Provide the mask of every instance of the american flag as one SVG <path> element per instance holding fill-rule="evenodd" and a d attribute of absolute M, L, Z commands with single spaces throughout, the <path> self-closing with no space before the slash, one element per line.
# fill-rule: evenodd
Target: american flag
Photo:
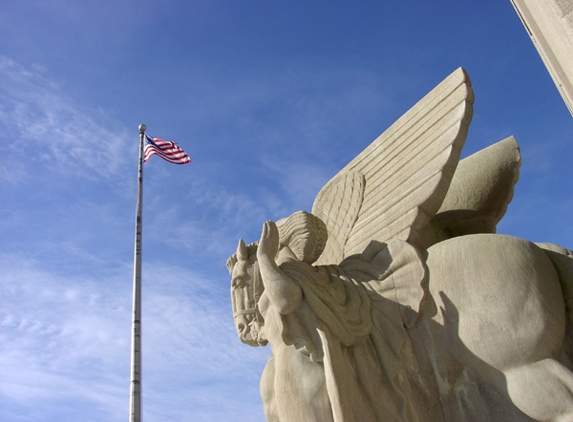
<path fill-rule="evenodd" d="M 173 142 L 157 138 L 153 138 L 145 134 L 144 157 L 144 162 L 146 162 L 151 156 L 156 154 L 167 161 L 176 164 L 186 164 L 191 162 L 190 158 L 178 145 Z"/>

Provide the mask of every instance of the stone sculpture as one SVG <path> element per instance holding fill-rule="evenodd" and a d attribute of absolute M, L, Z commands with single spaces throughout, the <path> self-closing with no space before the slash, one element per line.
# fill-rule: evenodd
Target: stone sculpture
<path fill-rule="evenodd" d="M 241 341 L 253 346 L 271 345 L 272 354 L 260 380 L 266 420 L 271 421 L 509 421 L 573 421 L 573 385 L 571 336 L 573 296 L 573 262 L 571 252 L 555 245 L 535 244 L 522 239 L 495 234 L 497 222 L 502 218 L 513 195 L 521 161 L 518 147 L 512 136 L 459 162 L 459 156 L 471 120 L 473 95 L 466 71 L 458 69 L 410 110 L 342 170 L 318 194 L 311 213 L 300 211 L 283 220 L 264 222 L 260 240 L 247 246 L 241 239 L 236 253 L 226 262 L 232 277 L 231 293 L 235 323 Z"/>

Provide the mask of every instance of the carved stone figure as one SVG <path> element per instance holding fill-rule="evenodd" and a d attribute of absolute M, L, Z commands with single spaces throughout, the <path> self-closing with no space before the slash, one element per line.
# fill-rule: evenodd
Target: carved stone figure
<path fill-rule="evenodd" d="M 573 289 L 573 261 L 571 252 L 555 245 L 533 243 L 514 237 L 495 234 L 497 222 L 502 218 L 513 195 L 521 161 L 516 141 L 511 137 L 459 162 L 459 156 L 472 115 L 473 94 L 466 72 L 459 68 L 425 97 L 336 175 L 318 194 L 311 213 L 301 211 L 276 223 L 265 221 L 260 240 L 247 246 L 241 239 L 236 253 L 226 262 L 232 277 L 231 292 L 235 324 L 241 341 L 255 347 L 270 344 L 273 351 L 261 378 L 261 392 L 267 421 L 487 421 L 573 421 L 572 325 Z"/>

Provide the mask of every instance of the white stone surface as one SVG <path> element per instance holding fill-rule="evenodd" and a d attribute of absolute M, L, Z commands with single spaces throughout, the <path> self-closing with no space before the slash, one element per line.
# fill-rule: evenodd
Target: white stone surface
<path fill-rule="evenodd" d="M 573 0 L 511 0 L 512 3 L 553 79 L 569 110 L 573 116 Z"/>

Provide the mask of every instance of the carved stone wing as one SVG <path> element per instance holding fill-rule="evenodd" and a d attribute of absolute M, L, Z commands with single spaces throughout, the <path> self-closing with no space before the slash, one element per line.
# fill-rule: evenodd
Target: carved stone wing
<path fill-rule="evenodd" d="M 519 170 L 521 163 L 521 157 L 518 145 L 513 135 L 472 155 L 460 161 L 453 178 L 447 194 L 434 219 L 446 232 L 448 237 L 452 237 L 476 233 L 496 233 L 496 226 L 506 212 L 507 208 L 513 197 L 514 187 L 519 177 Z"/>
<path fill-rule="evenodd" d="M 316 263 L 318 265 L 323 265 L 339 263 L 344 259 L 344 252 L 346 243 L 359 215 L 360 208 L 363 200 L 365 179 L 361 172 L 342 172 L 329 181 L 319 193 L 312 208 L 312 214 L 320 218 L 326 224 L 328 235 L 326 246 Z"/>
<path fill-rule="evenodd" d="M 403 240 L 415 246 L 424 247 L 427 242 L 425 228 L 442 204 L 458 162 L 461 150 L 466 138 L 473 111 L 473 93 L 468 75 L 460 67 L 416 104 L 335 176 L 319 193 L 311 211 L 325 222 L 329 236 L 325 250 L 319 259 L 319 264 L 336 264 L 343 258 L 363 251 L 372 240 L 387 242 L 393 239 Z"/>

